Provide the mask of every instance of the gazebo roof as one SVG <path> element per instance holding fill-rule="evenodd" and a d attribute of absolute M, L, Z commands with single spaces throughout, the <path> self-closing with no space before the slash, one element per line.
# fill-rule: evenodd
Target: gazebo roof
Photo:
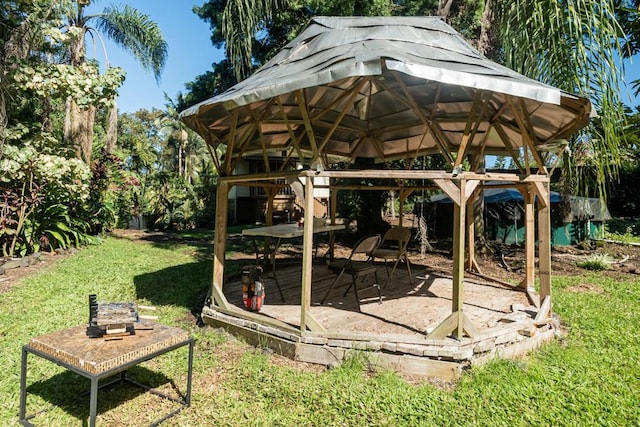
<path fill-rule="evenodd" d="M 316 159 L 334 154 L 351 160 L 362 157 L 383 161 L 441 152 L 452 164 L 461 155 L 474 151 L 489 154 L 517 155 L 517 149 L 525 146 L 534 151 L 554 140 L 567 137 L 588 123 L 591 107 L 589 100 L 575 96 L 531 79 L 489 60 L 472 47 L 455 31 L 438 17 L 315 17 L 304 31 L 254 74 L 221 94 L 181 112 L 182 121 L 198 132 L 213 146 L 227 144 L 227 156 L 236 157 L 252 153 L 285 152 Z"/>

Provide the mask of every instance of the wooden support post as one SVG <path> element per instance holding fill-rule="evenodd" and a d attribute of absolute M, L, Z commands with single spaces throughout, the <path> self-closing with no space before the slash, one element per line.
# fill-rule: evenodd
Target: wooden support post
<path fill-rule="evenodd" d="M 458 313 L 457 320 L 457 325 L 453 331 L 453 335 L 457 338 L 463 338 L 463 325 L 464 321 L 463 314 L 463 292 L 464 270 L 465 244 L 466 206 L 466 179 L 460 180 L 460 197 L 454 204 L 454 219 L 453 223 L 454 227 L 453 246 L 453 280 L 452 313 Z"/>
<path fill-rule="evenodd" d="M 427 339 L 443 339 L 450 333 L 458 339 L 462 339 L 464 335 L 473 336 L 478 335 L 478 330 L 464 313 L 463 308 L 464 267 L 465 245 L 466 214 L 467 194 L 473 193 L 481 181 L 475 180 L 469 180 L 462 178 L 458 187 L 453 181 L 444 179 L 433 179 L 435 183 L 449 195 L 454 203 L 454 218 L 453 225 L 454 229 L 453 246 L 452 313 L 433 330 L 428 334 Z"/>
<path fill-rule="evenodd" d="M 405 198 L 404 197 L 404 193 L 403 189 L 400 189 L 398 193 L 399 206 L 398 213 L 398 224 L 399 226 L 403 226 L 404 220 L 404 202 Z"/>
<path fill-rule="evenodd" d="M 331 224 L 334 226 L 337 213 L 337 197 L 338 189 L 334 187 L 331 185 L 334 180 L 333 178 L 330 178 L 329 185 L 330 183 L 330 214 Z"/>
<path fill-rule="evenodd" d="M 224 263 L 226 247 L 226 236 L 228 212 L 228 194 L 230 187 L 228 183 L 224 182 L 219 182 L 217 187 L 216 202 L 216 214 L 215 225 L 214 248 L 213 271 L 212 287 L 211 292 L 213 300 L 217 306 L 229 309 L 229 305 L 223 293 L 224 267 Z"/>
<path fill-rule="evenodd" d="M 475 260 L 475 219 L 473 215 L 466 215 L 467 247 L 467 256 L 465 262 L 465 269 L 469 271 L 474 271 L 477 264 Z M 472 213 L 474 212 L 474 206 L 476 202 L 476 195 L 472 195 L 468 200 L 466 206 L 466 211 Z"/>
<path fill-rule="evenodd" d="M 525 206 L 525 280 L 522 281 L 521 285 L 528 293 L 532 292 L 534 287 L 535 273 L 535 208 L 534 204 L 535 198 L 535 193 L 531 187 L 531 184 L 527 184 L 526 190 L 522 190 Z"/>
<path fill-rule="evenodd" d="M 548 183 L 543 186 L 537 186 L 538 195 L 542 200 L 539 201 L 538 217 L 538 239 L 539 261 L 540 300 L 542 301 L 547 297 L 551 297 L 551 209 L 549 188 Z"/>
<path fill-rule="evenodd" d="M 305 178 L 305 200 L 304 223 L 303 248 L 302 273 L 301 313 L 300 318 L 300 326 L 303 336 L 307 329 L 314 331 L 323 331 L 324 329 L 312 316 L 310 312 L 312 284 L 313 238 L 314 194 L 313 178 L 310 175 Z"/>

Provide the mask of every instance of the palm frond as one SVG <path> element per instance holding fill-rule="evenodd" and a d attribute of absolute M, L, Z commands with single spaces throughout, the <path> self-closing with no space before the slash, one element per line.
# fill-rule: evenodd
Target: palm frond
<path fill-rule="evenodd" d="M 228 0 L 225 6 L 222 19 L 222 32 L 227 44 L 227 55 L 234 67 L 237 80 L 246 77 L 251 69 L 252 47 L 256 32 L 276 13 L 278 9 L 288 6 L 291 0 Z"/>
<path fill-rule="evenodd" d="M 153 72 L 155 78 L 158 82 L 167 59 L 168 51 L 168 46 L 158 25 L 145 14 L 130 6 L 126 5 L 121 9 L 114 7 L 106 7 L 101 15 L 96 15 L 96 28 L 102 32 L 115 43 L 135 57 L 145 70 Z"/>
<path fill-rule="evenodd" d="M 505 65 L 530 77 L 560 88 L 570 93 L 575 93 L 589 98 L 600 116 L 600 135 L 593 126 L 579 138 L 574 139 L 573 144 L 588 144 L 593 156 L 589 159 L 593 180 L 584 181 L 571 179 L 581 186 L 571 190 L 583 193 L 595 187 L 603 197 L 606 193 L 606 182 L 609 177 L 616 176 L 622 155 L 622 130 L 625 118 L 619 91 L 622 69 L 620 65 L 623 49 L 620 43 L 624 36 L 624 32 L 616 20 L 615 0 L 605 0 L 598 2 L 587 0 L 515 0 L 511 2 L 501 2 L 498 13 L 501 18 L 501 39 Z M 572 174 L 577 168 L 565 167 L 565 173 Z M 572 147 L 573 152 L 579 151 L 576 147 Z"/>

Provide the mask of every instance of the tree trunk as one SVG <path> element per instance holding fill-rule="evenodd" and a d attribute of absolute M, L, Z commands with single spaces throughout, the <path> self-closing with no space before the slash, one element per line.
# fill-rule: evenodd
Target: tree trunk
<path fill-rule="evenodd" d="M 442 17 L 446 20 L 448 18 L 453 1 L 454 0 L 439 0 L 437 14 Z"/>
<path fill-rule="evenodd" d="M 492 0 L 486 0 L 481 22 L 481 31 L 478 42 L 478 50 L 483 54 L 491 59 L 497 59 L 499 48 L 498 36 L 497 32 L 498 30 L 496 25 L 494 25 L 495 21 L 495 14 L 493 9 Z"/>
<path fill-rule="evenodd" d="M 51 98 L 47 96 L 43 99 L 43 103 L 42 107 L 43 109 L 41 117 L 41 131 L 50 133 L 53 132 L 53 126 L 51 120 Z"/>
<path fill-rule="evenodd" d="M 77 157 L 81 159 L 88 165 L 90 165 L 92 152 L 94 132 L 93 131 L 93 126 L 95 119 L 96 106 L 90 106 L 86 108 L 79 108 L 75 102 L 71 100 L 71 120 L 70 133 L 75 149 Z"/>
<path fill-rule="evenodd" d="M 114 98 L 113 105 L 109 111 L 108 121 L 107 126 L 106 138 L 105 149 L 106 153 L 111 154 L 115 151 L 117 143 L 117 135 L 118 113 L 117 106 Z"/>
<path fill-rule="evenodd" d="M 69 135 L 75 149 L 77 157 L 83 160 L 88 165 L 90 165 L 94 137 L 93 126 L 95 121 L 96 107 L 92 106 L 85 108 L 79 108 L 75 101 L 71 99 Z M 70 47 L 70 62 L 72 66 L 78 66 L 84 63 L 85 59 L 85 34 L 82 30 L 78 37 L 71 42 Z M 85 7 L 79 3 L 78 8 Z M 65 118 L 65 129 L 67 124 L 67 118 Z"/>
<path fill-rule="evenodd" d="M 65 113 L 64 120 L 63 137 L 63 141 L 67 143 L 72 143 L 73 139 L 72 138 L 72 125 L 71 127 L 72 119 L 72 102 L 71 98 L 67 98 L 65 102 Z"/>

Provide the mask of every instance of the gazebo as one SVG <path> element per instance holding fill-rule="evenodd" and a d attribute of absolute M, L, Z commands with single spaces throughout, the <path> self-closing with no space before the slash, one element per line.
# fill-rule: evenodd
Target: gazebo
<path fill-rule="evenodd" d="M 552 148 L 589 123 L 591 102 L 519 74 L 484 57 L 438 17 L 316 17 L 304 31 L 250 77 L 221 94 L 181 112 L 181 119 L 205 139 L 219 173 L 211 302 L 202 312 L 205 323 L 221 324 L 298 359 L 322 363 L 341 358 L 357 349 L 373 350 L 371 355 L 383 365 L 414 373 L 454 377 L 474 359 L 521 353 L 554 336 L 551 314 L 550 193 L 551 162 L 560 156 Z M 398 190 L 401 202 L 415 190 L 438 187 L 454 202 L 453 270 L 450 279 L 450 312 L 419 337 L 410 338 L 331 331 L 315 315 L 320 308 L 312 303 L 314 280 L 313 251 L 313 192 L 316 178 L 324 178 L 331 192 L 331 223 L 335 223 L 337 183 L 346 178 L 382 178 L 386 184 L 366 186 L 377 190 Z M 223 287 L 227 220 L 227 195 L 232 185 L 263 187 L 269 199 L 295 178 L 304 182 L 305 204 L 301 279 L 295 285 L 300 289 L 299 314 L 294 323 L 247 311 L 229 302 Z M 473 204 L 487 181 L 518 189 L 525 199 L 526 267 L 519 288 L 534 311 L 529 317 L 499 330 L 484 331 L 469 318 L 465 299 L 465 271 L 478 272 L 474 248 Z M 336 169 L 334 159 L 353 164 L 358 158 L 381 164 L 404 158 L 407 169 Z M 518 165 L 514 173 L 486 173 L 483 166 L 486 155 L 507 155 Z M 265 172 L 235 176 L 234 167 L 243 156 L 263 156 Z M 451 166 L 446 170 L 419 170 L 413 166 L 420 156 L 441 154 Z M 283 157 L 282 168 L 271 170 L 269 158 L 275 154 Z M 521 336 L 512 341 L 499 339 L 508 333 Z M 537 271 L 539 294 L 533 289 Z M 535 261 L 536 241 L 538 252 L 538 269 Z M 294 162 L 306 165 L 296 170 Z"/>

